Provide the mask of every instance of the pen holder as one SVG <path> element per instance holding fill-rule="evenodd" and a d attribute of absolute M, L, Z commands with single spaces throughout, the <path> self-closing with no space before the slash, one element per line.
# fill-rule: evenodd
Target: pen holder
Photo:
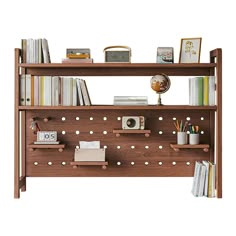
<path fill-rule="evenodd" d="M 194 145 L 195 145 L 199 144 L 199 133 L 195 134 L 191 133 L 189 135 L 189 144 Z"/>
<path fill-rule="evenodd" d="M 177 144 L 182 145 L 187 144 L 187 133 L 185 132 L 177 132 Z"/>

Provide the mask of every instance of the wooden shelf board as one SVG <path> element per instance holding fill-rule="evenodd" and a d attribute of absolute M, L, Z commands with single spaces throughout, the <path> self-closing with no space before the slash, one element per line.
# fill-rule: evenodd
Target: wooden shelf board
<path fill-rule="evenodd" d="M 151 132 L 151 130 L 127 130 L 119 129 L 115 129 L 114 128 L 113 133 L 118 134 L 150 134 Z"/>
<path fill-rule="evenodd" d="M 28 147 L 30 148 L 37 149 L 41 149 L 39 148 L 44 149 L 48 149 L 46 148 L 54 149 L 52 148 L 59 149 L 63 149 L 65 148 L 65 144 L 29 144 Z"/>
<path fill-rule="evenodd" d="M 20 110 L 217 110 L 217 106 L 200 106 L 180 105 L 167 105 L 159 106 L 155 105 L 139 106 L 124 106 L 104 105 L 93 105 L 91 106 L 18 106 L 19 111 Z"/>
<path fill-rule="evenodd" d="M 153 76 L 157 74 L 164 73 L 170 76 L 191 76 L 214 75 L 214 70 L 216 67 L 216 63 L 176 63 L 170 64 L 148 63 L 75 63 L 71 64 L 63 63 L 54 63 L 46 64 L 43 63 L 39 64 L 19 64 L 19 68 L 24 68 L 28 74 L 37 75 L 72 76 Z"/>
<path fill-rule="evenodd" d="M 26 68 L 91 68 L 126 68 L 124 69 L 131 68 L 212 68 L 216 67 L 216 63 L 174 63 L 170 64 L 152 63 L 50 63 L 46 64 L 46 63 L 35 64 L 31 63 L 29 64 L 25 63 L 21 63 L 20 65 L 19 63 L 19 67 Z"/>
<path fill-rule="evenodd" d="M 75 162 L 70 162 L 71 165 L 76 166 L 95 166 L 93 165 L 97 166 L 95 165 L 99 166 L 102 165 L 100 166 L 104 166 L 108 165 L 108 162 L 104 161 L 73 161 Z"/>
<path fill-rule="evenodd" d="M 170 144 L 171 148 L 176 149 L 201 149 L 208 148 L 211 146 L 208 144 L 204 144 L 192 145 L 188 144 L 184 145 L 172 144 Z"/>

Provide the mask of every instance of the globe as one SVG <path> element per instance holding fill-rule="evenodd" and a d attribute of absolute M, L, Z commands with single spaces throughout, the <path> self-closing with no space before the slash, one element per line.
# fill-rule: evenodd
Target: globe
<path fill-rule="evenodd" d="M 151 87 L 158 95 L 159 93 L 159 96 L 157 105 L 163 105 L 161 101 L 161 96 L 160 94 L 167 92 L 169 89 L 171 84 L 170 80 L 168 76 L 164 74 L 159 74 L 161 75 L 156 75 L 151 78 L 150 83 L 151 83 Z"/>

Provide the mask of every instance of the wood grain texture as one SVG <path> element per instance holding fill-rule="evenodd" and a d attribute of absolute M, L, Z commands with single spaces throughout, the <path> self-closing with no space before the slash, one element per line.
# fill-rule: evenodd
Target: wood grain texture
<path fill-rule="evenodd" d="M 187 149 L 177 153 L 170 147 L 170 143 L 176 142 L 175 128 L 173 122 L 174 117 L 179 120 L 184 120 L 190 116 L 192 124 L 199 124 L 200 128 L 204 133 L 201 137 L 201 142 L 206 143 L 210 143 L 209 124 L 210 113 L 208 110 L 175 111 L 155 110 L 112 110 L 71 110 L 67 111 L 49 110 L 26 111 L 27 115 L 27 128 L 32 117 L 36 117 L 41 130 L 54 130 L 58 132 L 58 140 L 67 145 L 62 154 L 53 149 L 37 149 L 33 152 L 27 151 L 27 176 L 138 176 L 193 176 L 194 162 L 197 160 L 209 160 L 209 153 L 205 153 L 200 149 Z M 106 146 L 106 159 L 109 163 L 108 169 L 104 172 L 101 168 L 93 167 L 82 167 L 75 171 L 69 163 L 73 161 L 74 151 L 80 141 L 92 141 L 95 140 L 101 140 L 101 147 Z M 113 133 L 113 129 L 121 129 L 121 121 L 116 118 L 124 116 L 146 116 L 146 129 L 151 130 L 151 137 L 146 137 L 137 133 L 121 135 L 119 138 Z M 36 140 L 36 136 L 29 128 L 26 132 L 27 138 L 27 145 Z M 45 116 L 51 119 L 46 123 L 42 120 Z M 104 115 L 108 120 L 103 120 Z M 64 162 L 68 163 L 65 165 L 61 164 Z M 163 162 L 161 166 L 157 163 Z M 171 163 L 177 162 L 175 166 Z M 185 163 L 190 162 L 189 166 Z M 47 164 L 52 161 L 51 165 Z M 79 116 L 79 120 L 75 119 Z M 93 116 L 93 120 L 89 119 Z M 162 120 L 158 119 L 162 116 Z M 204 120 L 200 119 L 204 116 Z M 61 133 L 65 130 L 65 134 Z M 89 134 L 92 130 L 93 134 Z M 158 133 L 162 130 L 162 134 Z"/>
<path fill-rule="evenodd" d="M 18 63 L 19 65 L 20 51 L 16 49 L 15 50 L 15 97 L 14 102 L 15 100 L 14 109 L 14 119 L 15 117 L 14 124 L 14 198 L 19 198 L 20 196 L 20 187 L 19 183 L 20 179 L 20 159 L 19 161 L 20 155 L 20 151 L 19 134 L 20 136 L 19 129 L 19 114 L 18 110 L 19 102 L 19 68 Z"/>
<path fill-rule="evenodd" d="M 216 85 L 217 103 L 216 122 L 216 156 L 215 160 L 216 164 L 216 182 L 217 196 L 218 198 L 222 198 L 222 51 L 221 49 L 217 49 L 210 52 L 210 60 L 211 62 L 216 61 L 217 65 L 216 72 Z"/>
<path fill-rule="evenodd" d="M 72 64 L 54 63 L 49 64 L 21 64 L 20 66 L 26 70 L 26 73 L 34 75 L 74 76 L 151 76 L 162 73 L 166 74 L 170 76 L 194 76 L 209 75 L 213 75 L 216 64 L 214 63 L 179 63 L 169 64 L 147 63 L 94 63 L 90 64 L 86 63 L 82 64 Z"/>

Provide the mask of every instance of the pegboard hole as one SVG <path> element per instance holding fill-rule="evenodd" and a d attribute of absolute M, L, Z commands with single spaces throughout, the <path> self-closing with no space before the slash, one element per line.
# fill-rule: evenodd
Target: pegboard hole
<path fill-rule="evenodd" d="M 159 117 L 159 120 L 162 121 L 163 119 L 163 117 Z"/>
<path fill-rule="evenodd" d="M 106 121 L 107 119 L 107 117 L 103 117 L 103 120 Z"/>
<path fill-rule="evenodd" d="M 159 134 L 162 135 L 163 133 L 163 131 L 159 131 Z"/>
<path fill-rule="evenodd" d="M 136 162 L 131 162 L 132 167 L 135 163 Z"/>
<path fill-rule="evenodd" d="M 93 131 L 88 132 L 91 134 L 93 134 Z"/>
<path fill-rule="evenodd" d="M 190 162 L 186 162 L 186 165 L 189 166 L 190 164 Z"/>
<path fill-rule="evenodd" d="M 93 117 L 91 117 L 88 119 L 92 121 L 93 119 Z"/>
<path fill-rule="evenodd" d="M 60 163 L 64 166 L 66 165 L 66 162 L 64 162 Z"/>
<path fill-rule="evenodd" d="M 48 161 L 48 165 L 51 166 L 52 164 L 51 160 L 49 163 Z"/>
<path fill-rule="evenodd" d="M 64 121 L 67 119 L 64 117 L 62 117 L 61 120 Z"/>
<path fill-rule="evenodd" d="M 105 145 L 102 147 L 105 149 L 107 149 L 107 146 Z"/>
<path fill-rule="evenodd" d="M 149 162 L 146 162 L 143 164 L 148 165 L 149 165 Z"/>
<path fill-rule="evenodd" d="M 106 135 L 107 133 L 107 131 L 103 131 L 103 134 Z"/>
<path fill-rule="evenodd" d="M 121 164 L 121 162 L 117 162 L 117 165 L 120 166 Z"/>
<path fill-rule="evenodd" d="M 186 120 L 189 121 L 192 119 L 190 117 L 186 117 Z"/>
<path fill-rule="evenodd" d="M 135 146 L 131 146 L 131 149 L 135 149 Z"/>
<path fill-rule="evenodd" d="M 203 121 L 204 119 L 204 117 L 202 117 L 199 119 Z"/>
<path fill-rule="evenodd" d="M 121 118 L 122 117 L 117 117 L 117 121 L 118 119 L 120 122 Z"/>
<path fill-rule="evenodd" d="M 66 133 L 66 131 L 62 131 L 62 134 L 65 135 Z"/>
<path fill-rule="evenodd" d="M 173 120 L 176 120 L 176 117 L 173 117 Z"/>
<path fill-rule="evenodd" d="M 160 167 L 163 163 L 161 161 L 157 163 L 160 165 Z"/>
<path fill-rule="evenodd" d="M 146 144 L 145 149 L 149 149 L 149 146 L 147 145 Z"/>
<path fill-rule="evenodd" d="M 175 135 L 176 133 L 176 131 L 171 132 Z"/>
<path fill-rule="evenodd" d="M 80 134 L 80 131 L 76 130 L 75 134 L 76 132 L 76 135 L 78 135 Z"/>
<path fill-rule="evenodd" d="M 38 162 L 34 162 L 34 165 L 37 166 L 38 164 Z"/>
<path fill-rule="evenodd" d="M 159 145 L 159 149 L 163 149 L 163 146 L 161 145 Z"/>
<path fill-rule="evenodd" d="M 175 166 L 176 164 L 175 160 L 174 162 L 173 160 L 172 165 Z"/>
<path fill-rule="evenodd" d="M 199 132 L 202 134 L 204 134 L 204 131 Z"/>
<path fill-rule="evenodd" d="M 80 120 L 80 118 L 78 117 L 74 118 L 77 120 Z"/>
<path fill-rule="evenodd" d="M 121 147 L 122 146 L 117 146 L 117 149 L 120 149 Z"/>

